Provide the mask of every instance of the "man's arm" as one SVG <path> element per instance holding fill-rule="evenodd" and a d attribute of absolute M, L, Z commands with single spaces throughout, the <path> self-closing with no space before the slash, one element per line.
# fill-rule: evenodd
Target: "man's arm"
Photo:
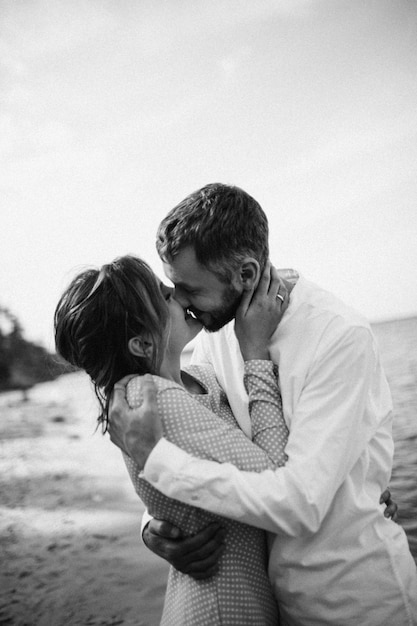
<path fill-rule="evenodd" d="M 151 454 L 145 467 L 145 477 L 158 489 L 170 496 L 222 515 L 273 531 L 294 535 L 303 532 L 316 532 L 328 510 L 338 489 L 362 453 L 377 427 L 367 406 L 375 361 L 371 336 L 365 328 L 354 328 L 346 335 L 333 343 L 322 360 L 316 365 L 297 408 L 287 449 L 289 460 L 285 468 L 274 471 L 269 470 L 258 474 L 239 471 L 227 463 L 219 464 L 193 459 L 163 440 Z"/>
<path fill-rule="evenodd" d="M 153 545 L 150 545 L 150 541 L 145 540 L 149 547 L 156 553 L 165 558 L 168 551 L 175 549 L 175 553 L 172 553 L 172 558 L 171 563 L 181 570 L 180 562 L 190 554 L 187 546 L 182 547 L 181 542 L 186 540 L 177 539 L 176 543 L 166 547 L 164 535 L 168 534 L 165 528 L 162 534 L 157 521 L 155 526 L 147 536 L 152 537 Z M 125 395 L 125 385 L 128 379 L 124 379 L 115 391 L 115 395 L 119 402 L 113 402 L 113 406 L 118 409 L 113 414 L 124 421 L 127 417 L 132 417 L 136 422 L 140 423 L 143 411 L 146 406 L 149 407 L 152 403 L 149 399 L 144 404 L 141 409 L 130 410 L 126 402 Z M 176 452 L 182 454 L 176 447 L 162 439 L 156 447 L 156 451 L 161 448 L 160 455 L 163 459 L 168 448 L 168 457 L 173 464 Z M 381 497 L 381 502 L 385 502 L 387 507 L 385 513 L 386 517 L 396 517 L 397 505 L 390 498 L 390 494 L 387 490 Z M 152 411 L 152 422 L 156 423 L 159 418 L 155 402 Z M 114 443 L 123 448 L 123 443 L 112 437 Z M 147 455 L 152 450 L 152 444 L 147 449 Z M 204 546 L 204 538 L 202 538 L 199 548 Z M 112 422 L 113 416 L 110 423 L 110 433 L 112 436 Z M 215 554 L 220 544 L 218 544 L 212 552 Z M 192 458 L 185 454 L 189 462 L 192 462 Z M 117 436 L 117 426 L 113 434 Z M 171 541 L 172 536 L 166 539 L 167 542 Z M 187 567 L 190 566 L 191 561 L 187 561 Z M 198 555 L 196 563 L 200 560 L 201 565 L 201 560 Z M 149 433 L 145 438 L 149 441 Z M 112 408 L 110 412 L 112 416 Z M 138 431 L 138 436 L 141 436 Z"/>
<path fill-rule="evenodd" d="M 157 454 L 158 447 L 161 448 L 159 458 L 165 459 L 164 457 L 170 460 L 170 465 L 174 463 L 174 459 L 177 453 L 183 454 L 176 447 L 161 439 L 160 445 L 156 447 L 155 454 Z M 135 419 L 140 421 L 140 410 L 132 411 L 134 412 L 129 411 L 126 403 L 124 389 L 122 385 L 118 390 L 119 395 L 121 414 L 124 413 L 124 417 L 130 413 L 135 414 Z M 386 491 L 381 498 L 381 502 L 385 502 L 387 507 L 385 513 L 385 517 L 395 517 L 398 506 L 391 500 L 389 491 Z M 162 537 L 158 536 L 159 529 L 157 526 L 152 533 L 153 538 L 157 541 Z M 152 550 L 161 556 L 165 556 L 162 551 L 158 552 L 158 550 L 162 550 L 160 543 L 157 550 L 154 546 L 149 546 Z M 176 557 L 181 558 L 181 540 L 175 546 L 178 551 Z M 158 421 L 157 410 L 154 405 L 153 412 L 154 410 L 153 419 L 154 421 Z M 187 459 L 187 463 L 191 463 L 193 462 L 192 458 L 187 455 L 182 456 Z M 148 455 L 151 450 L 152 446 L 148 447 Z M 117 441 L 113 441 L 118 445 L 119 445 Z M 212 466 L 214 464 L 208 464 Z M 192 475 L 193 470 L 191 470 Z"/>

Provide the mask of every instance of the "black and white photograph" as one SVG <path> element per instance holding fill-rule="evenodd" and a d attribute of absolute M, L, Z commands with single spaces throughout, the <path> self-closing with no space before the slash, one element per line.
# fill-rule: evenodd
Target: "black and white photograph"
<path fill-rule="evenodd" d="M 409 0 L 0 0 L 0 625 L 9 626 L 417 626 L 417 1 Z"/>

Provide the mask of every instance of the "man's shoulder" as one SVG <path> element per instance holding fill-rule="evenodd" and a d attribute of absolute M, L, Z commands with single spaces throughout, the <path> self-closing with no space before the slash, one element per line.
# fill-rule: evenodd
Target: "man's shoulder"
<path fill-rule="evenodd" d="M 299 359 L 307 361 L 311 358 L 327 351 L 337 344 L 344 345 L 349 345 L 356 342 L 362 342 L 365 335 L 371 336 L 370 324 L 366 318 L 340 299 L 334 294 L 301 275 L 291 293 L 290 304 L 273 337 L 271 348 L 271 355 L 281 364 L 281 359 L 293 361 Z"/>
<path fill-rule="evenodd" d="M 322 325 L 326 326 L 330 324 L 335 328 L 345 329 L 354 327 L 358 327 L 370 329 L 370 325 L 366 317 L 347 303 L 342 300 L 336 295 L 328 290 L 301 276 L 293 290 L 292 297 L 292 302 L 294 310 L 295 318 L 300 317 L 308 321 L 313 325 Z"/>

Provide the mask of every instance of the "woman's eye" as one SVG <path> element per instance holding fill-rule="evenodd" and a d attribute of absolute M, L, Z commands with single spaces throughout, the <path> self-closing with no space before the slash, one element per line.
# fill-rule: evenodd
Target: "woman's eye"
<path fill-rule="evenodd" d="M 161 292 L 164 298 L 167 302 L 171 299 L 172 295 L 172 289 L 165 285 L 161 282 L 160 285 Z"/>
<path fill-rule="evenodd" d="M 166 287 L 162 289 L 162 291 L 164 299 L 168 302 L 171 300 L 172 296 L 172 290 L 167 287 Z"/>

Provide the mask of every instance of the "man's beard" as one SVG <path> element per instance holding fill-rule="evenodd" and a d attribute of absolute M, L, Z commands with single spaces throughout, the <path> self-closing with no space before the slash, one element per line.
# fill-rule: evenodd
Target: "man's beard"
<path fill-rule="evenodd" d="M 211 332 L 215 332 L 219 330 L 228 323 L 233 320 L 240 302 L 242 294 L 237 289 L 230 284 L 222 295 L 222 305 L 218 308 L 209 312 L 205 312 L 195 311 L 195 314 L 203 324 L 206 331 Z"/>

